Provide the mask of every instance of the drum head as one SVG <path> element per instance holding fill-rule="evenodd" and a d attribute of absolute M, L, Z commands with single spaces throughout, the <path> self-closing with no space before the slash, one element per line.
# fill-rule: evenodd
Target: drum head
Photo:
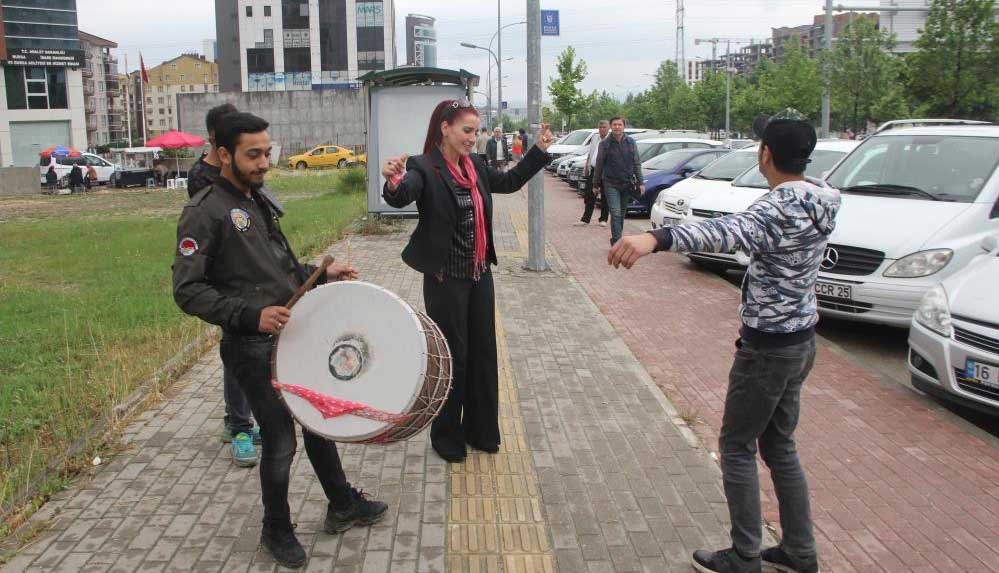
<path fill-rule="evenodd" d="M 324 285 L 309 292 L 298 301 L 278 340 L 274 361 L 274 375 L 279 383 L 298 385 L 323 394 L 360 403 L 393 414 L 406 413 L 419 396 L 426 374 L 427 343 L 418 316 L 400 297 L 371 283 L 352 281 Z M 339 441 L 351 442 L 367 439 L 389 429 L 393 424 L 348 414 L 327 419 L 306 400 L 289 392 L 281 392 L 282 397 L 297 420 L 314 433 Z"/>

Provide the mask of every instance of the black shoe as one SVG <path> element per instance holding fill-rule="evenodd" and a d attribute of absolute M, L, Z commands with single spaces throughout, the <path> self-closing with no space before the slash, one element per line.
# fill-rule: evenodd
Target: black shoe
<path fill-rule="evenodd" d="M 273 557 L 278 563 L 287 568 L 296 569 L 302 567 L 306 562 L 306 554 L 304 549 L 297 539 L 290 524 L 282 526 L 269 526 L 265 524 L 261 534 L 260 543 Z"/>
<path fill-rule="evenodd" d="M 467 453 L 463 446 L 461 447 L 445 447 L 432 442 L 432 447 L 437 454 L 446 461 L 450 463 L 461 463 L 465 460 Z"/>
<path fill-rule="evenodd" d="M 718 551 L 698 550 L 693 555 L 693 565 L 696 570 L 703 573 L 761 573 L 762 569 L 760 557 L 745 559 L 733 548 Z"/>
<path fill-rule="evenodd" d="M 466 443 L 473 448 L 490 454 L 496 454 L 499 450 L 499 444 L 489 444 L 481 443 L 476 440 L 471 438 L 467 438 Z"/>
<path fill-rule="evenodd" d="M 336 510 L 330 502 L 324 524 L 325 532 L 331 534 L 341 533 L 356 525 L 367 526 L 374 524 L 383 517 L 388 507 L 385 503 L 378 501 L 369 501 L 366 494 L 351 487 L 351 504 L 343 510 Z"/>
<path fill-rule="evenodd" d="M 802 558 L 794 557 L 788 554 L 779 546 L 764 549 L 761 553 L 761 559 L 763 563 L 772 567 L 782 573 L 818 573 L 819 569 L 817 558 L 813 556 L 809 558 Z"/>

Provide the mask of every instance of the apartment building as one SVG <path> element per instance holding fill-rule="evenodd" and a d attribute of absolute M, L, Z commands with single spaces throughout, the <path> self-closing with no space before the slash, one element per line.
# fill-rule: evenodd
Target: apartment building
<path fill-rule="evenodd" d="M 118 60 L 110 51 L 118 47 L 115 42 L 80 31 L 79 36 L 81 46 L 84 52 L 84 64 L 82 68 L 84 103 L 88 146 L 92 148 L 121 143 L 127 140 L 125 121 L 124 97 L 118 71 Z"/>
<path fill-rule="evenodd" d="M 184 93 L 207 93 L 219 91 L 219 78 L 218 65 L 199 54 L 184 54 L 147 70 L 148 82 L 139 88 L 144 91 L 133 92 L 133 97 L 144 98 L 140 104 L 133 104 L 133 112 L 140 118 L 145 107 L 146 137 L 150 138 L 178 127 L 177 96 Z M 141 119 L 139 121 L 139 133 L 141 134 Z"/>

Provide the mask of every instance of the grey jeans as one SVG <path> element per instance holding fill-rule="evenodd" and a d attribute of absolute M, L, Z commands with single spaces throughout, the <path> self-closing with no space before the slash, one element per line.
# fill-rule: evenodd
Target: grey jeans
<path fill-rule="evenodd" d="M 813 366 L 816 352 L 815 339 L 800 344 L 779 348 L 758 348 L 740 339 L 730 374 L 719 444 L 724 487 L 732 523 L 731 534 L 733 545 L 743 556 L 759 556 L 762 536 L 762 521 L 759 480 L 756 457 L 757 450 L 770 470 L 779 505 L 783 549 L 793 556 L 806 558 L 816 555 L 811 518 L 808 485 L 797 455 L 794 434 L 799 417 L 801 387 Z"/>
<path fill-rule="evenodd" d="M 235 376 L 229 367 L 223 366 L 223 386 L 225 413 L 224 420 L 226 427 L 230 429 L 233 437 L 240 432 L 249 434 L 253 427 L 252 411 L 249 403 Z"/>
<path fill-rule="evenodd" d="M 611 246 L 615 245 L 622 237 L 624 224 L 624 219 L 627 207 L 630 201 L 630 196 L 622 189 L 604 181 L 602 191 L 606 198 L 609 207 L 611 218 Z"/>

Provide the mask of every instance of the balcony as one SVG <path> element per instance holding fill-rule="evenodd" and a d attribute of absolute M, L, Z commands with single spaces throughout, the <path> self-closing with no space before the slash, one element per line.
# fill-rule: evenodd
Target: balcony
<path fill-rule="evenodd" d="M 86 128 L 88 132 L 97 131 L 98 127 L 98 120 L 96 116 L 91 116 L 86 119 Z"/>
<path fill-rule="evenodd" d="M 95 92 L 95 83 L 92 81 L 83 81 L 83 91 L 85 96 L 93 96 Z"/>
<path fill-rule="evenodd" d="M 120 89 L 120 84 L 117 78 L 115 77 L 113 78 L 107 78 L 105 81 L 105 87 L 108 92 L 118 92 Z"/>

